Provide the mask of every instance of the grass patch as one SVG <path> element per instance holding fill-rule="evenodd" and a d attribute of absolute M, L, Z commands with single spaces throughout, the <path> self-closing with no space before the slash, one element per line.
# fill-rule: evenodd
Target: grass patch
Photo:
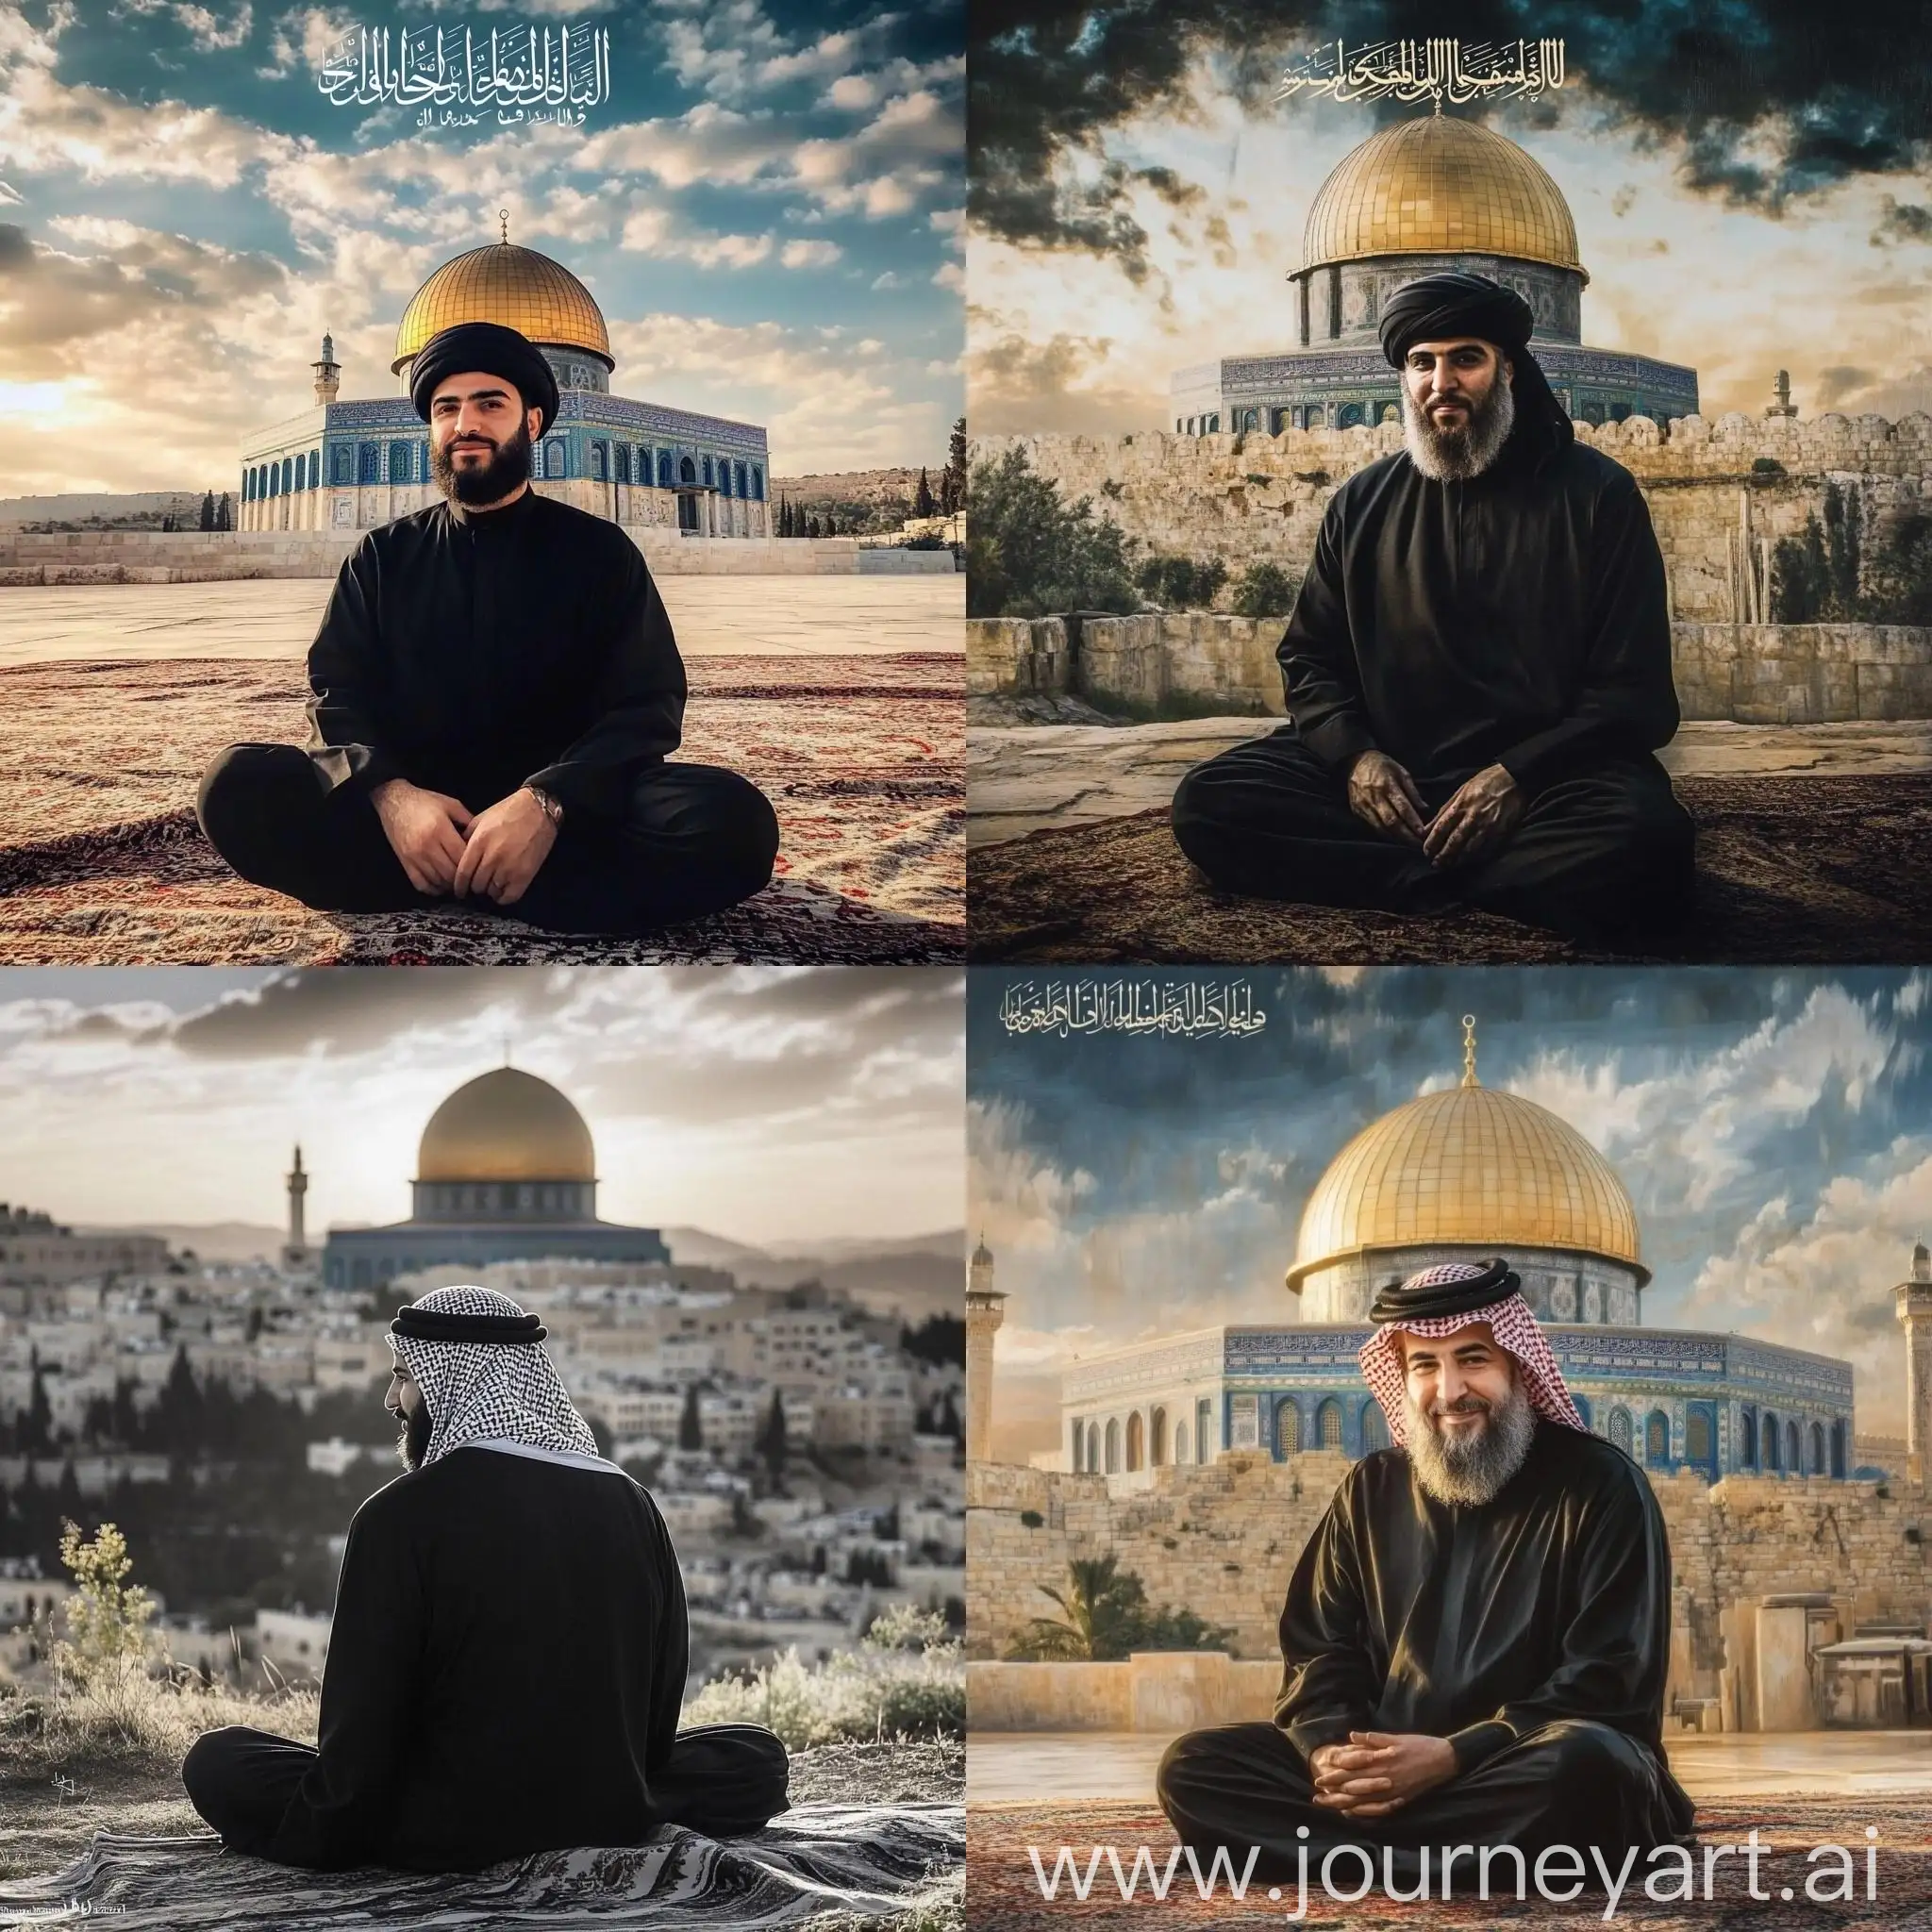
<path fill-rule="evenodd" d="M 1260 700 L 1237 701 L 1224 695 L 1184 691 L 1169 693 L 1154 704 L 1087 690 L 1080 692 L 1081 698 L 1094 708 L 1124 724 L 1180 722 L 1224 716 L 1263 717 L 1273 715 Z"/>

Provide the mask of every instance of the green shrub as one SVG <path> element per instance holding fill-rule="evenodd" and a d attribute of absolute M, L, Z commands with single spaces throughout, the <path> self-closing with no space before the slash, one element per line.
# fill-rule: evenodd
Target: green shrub
<path fill-rule="evenodd" d="M 1138 1574 L 1120 1570 L 1116 1555 L 1070 1561 L 1068 1588 L 1064 1591 L 1040 1587 L 1062 1612 L 1059 1618 L 1035 1618 L 1007 1650 L 1010 1660 L 1081 1661 L 1119 1661 L 1137 1652 L 1225 1649 L 1235 1634 L 1230 1628 L 1211 1626 L 1191 1610 L 1151 1607 Z"/>
<path fill-rule="evenodd" d="M 1135 581 L 1141 594 L 1162 608 L 1175 610 L 1208 609 L 1228 578 L 1227 565 L 1218 558 L 1204 562 L 1179 556 L 1155 556 L 1146 560 L 1136 573 Z"/>
<path fill-rule="evenodd" d="M 1249 618 L 1286 617 L 1291 609 L 1299 588 L 1298 581 L 1278 565 L 1269 561 L 1258 561 L 1250 565 L 1236 585 L 1233 599 L 1233 608 L 1236 614 Z"/>
<path fill-rule="evenodd" d="M 1094 517 L 1091 498 L 1065 505 L 1057 484 L 1033 473 L 1024 450 L 1014 448 L 995 461 L 977 464 L 971 474 L 967 574 L 968 615 L 1034 617 L 1083 609 L 1125 614 L 1139 607 L 1128 569 L 1132 544 L 1110 517 Z"/>

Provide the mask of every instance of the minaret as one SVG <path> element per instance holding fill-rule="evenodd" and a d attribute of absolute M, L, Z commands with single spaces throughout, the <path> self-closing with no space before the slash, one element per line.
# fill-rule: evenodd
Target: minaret
<path fill-rule="evenodd" d="M 340 386 L 341 365 L 335 360 L 331 336 L 325 333 L 322 341 L 321 359 L 311 365 L 315 378 L 314 391 L 316 404 L 323 405 L 333 403 L 338 397 Z"/>
<path fill-rule="evenodd" d="M 1932 1254 L 1923 1241 L 1914 1246 L 1911 1277 L 1894 1289 L 1895 1312 L 1905 1330 L 1907 1355 L 1907 1479 L 1924 1484 L 1932 1459 Z"/>
<path fill-rule="evenodd" d="M 283 1251 L 284 1265 L 292 1269 L 304 1268 L 309 1264 L 310 1257 L 306 1243 L 305 1201 L 308 1179 L 303 1166 L 299 1143 L 294 1147 L 293 1165 L 287 1177 L 288 1208 L 288 1240 Z"/>
<path fill-rule="evenodd" d="M 1005 1293 L 992 1288 L 993 1258 L 982 1239 L 970 1258 L 966 1303 L 967 1354 L 967 1421 L 966 1450 L 968 1464 L 990 1460 L 990 1444 L 993 1337 L 1002 1324 Z"/>

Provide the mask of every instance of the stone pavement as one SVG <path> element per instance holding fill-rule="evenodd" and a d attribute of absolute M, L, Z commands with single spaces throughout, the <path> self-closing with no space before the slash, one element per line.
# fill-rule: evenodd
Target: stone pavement
<path fill-rule="evenodd" d="M 968 848 L 996 843 L 1048 827 L 1065 827 L 1123 817 L 1168 804 L 1184 771 L 1233 745 L 1277 729 L 1279 720 L 1249 717 L 1214 717 L 1134 726 L 1047 725 L 1001 728 L 971 727 L 968 731 Z M 1790 726 L 1687 723 L 1661 757 L 1674 776 L 1857 774 L 1932 771 L 1932 721 Z"/>
<path fill-rule="evenodd" d="M 175 658 L 258 658 L 301 652 L 312 639 L 332 585 L 327 580 L 291 578 L 147 585 L 0 589 L 0 668 L 51 661 Z M 666 575 L 658 581 L 685 658 L 772 654 L 790 656 L 964 652 L 964 576 Z"/>
<path fill-rule="evenodd" d="M 1668 1740 L 1670 1767 L 1691 1797 L 1701 1801 L 1747 1794 L 1878 1796 L 1910 1792 L 1922 1801 L 1932 1792 L 1932 1731 L 1693 1734 Z M 968 1742 L 968 1804 L 1013 1804 L 1075 1796 L 1079 1801 L 1152 1799 L 1155 1771 L 1170 1739 L 1158 1733 L 1006 1733 L 973 1732 Z"/>

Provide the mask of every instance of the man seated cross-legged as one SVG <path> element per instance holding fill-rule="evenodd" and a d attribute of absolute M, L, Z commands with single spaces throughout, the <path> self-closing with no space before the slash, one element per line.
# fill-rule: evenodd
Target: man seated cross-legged
<path fill-rule="evenodd" d="M 1517 292 L 1479 275 L 1451 271 L 1407 283 L 1389 297 L 1378 325 L 1386 358 L 1402 375 L 1405 449 L 1361 468 L 1334 491 L 1278 654 L 1291 725 L 1225 752 L 1186 774 L 1173 802 L 1173 831 L 1182 850 L 1223 891 L 1259 897 L 1420 913 L 1466 905 L 1586 940 L 1610 941 L 1680 923 L 1691 900 L 1694 830 L 1655 755 L 1678 726 L 1664 564 L 1641 491 L 1622 464 L 1579 441 L 1529 347 L 1532 310 Z"/>
<path fill-rule="evenodd" d="M 680 1574 L 665 1524 L 649 1494 L 601 1457 L 543 1348 L 541 1321 L 491 1290 L 439 1288 L 398 1312 L 389 1336 L 396 1363 L 388 1401 L 401 1416 L 406 1473 L 358 1509 L 344 1549 L 321 1700 L 319 1749 L 239 1725 L 204 1734 L 190 1750 L 181 1772 L 191 1801 L 232 1850 L 324 1871 L 369 1866 L 458 1873 L 553 1848 L 635 1845 L 667 1823 L 716 1837 L 755 1831 L 787 1807 L 788 1754 L 774 1733 L 743 1724 L 676 1729 L 688 1666 L 688 1619 Z"/>
<path fill-rule="evenodd" d="M 1594 1846 L 1614 1876 L 1635 1848 L 1640 1873 L 1650 1847 L 1689 1841 L 1693 1807 L 1666 1767 L 1660 1738 L 1669 1646 L 1670 1564 L 1662 1515 L 1645 1476 L 1623 1451 L 1587 1431 L 1514 1274 L 1502 1261 L 1439 1265 L 1378 1293 L 1360 1363 L 1397 1444 L 1356 1462 L 1297 1563 L 1279 1626 L 1286 1669 L 1274 1724 L 1241 1724 L 1183 1735 L 1168 1751 L 1157 1775 L 1161 1808 L 1203 1861 L 1225 1845 L 1239 1872 L 1252 1850 L 1261 1877 L 1296 1877 L 1304 1851 L 1313 1873 L 1337 1844 L 1362 1845 L 1375 1874 L 1413 1886 L 1423 1847 L 1436 1848 L 1436 1893 L 1441 1895 L 1441 1846 L 1515 1847 L 1530 1868 L 1544 1847 L 1569 1846 L 1595 1878 Z M 1474 1853 L 1454 1871 L 1453 1884 L 1474 1895 L 1481 1876 Z M 1492 1860 L 1491 1884 L 1514 1893 L 1516 1859 Z M 1355 1885 L 1360 1866 L 1349 1859 L 1338 1883 Z"/>
<path fill-rule="evenodd" d="M 540 351 L 513 328 L 470 322 L 433 336 L 410 366 L 410 397 L 429 426 L 431 467 L 447 501 L 368 533 L 342 567 L 308 658 L 310 741 L 306 748 L 245 741 L 221 752 L 202 779 L 197 808 L 205 835 L 242 877 L 325 910 L 375 912 L 466 904 L 561 932 L 633 934 L 724 909 L 762 890 L 772 876 L 779 838 L 772 805 L 747 778 L 725 769 L 668 759 L 679 743 L 688 685 L 668 616 L 641 552 L 623 527 L 531 490 L 531 449 L 558 411 L 557 378 Z"/>

